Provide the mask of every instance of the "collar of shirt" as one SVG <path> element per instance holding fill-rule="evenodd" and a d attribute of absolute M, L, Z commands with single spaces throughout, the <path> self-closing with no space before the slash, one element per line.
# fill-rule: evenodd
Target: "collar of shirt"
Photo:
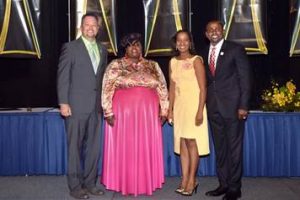
<path fill-rule="evenodd" d="M 100 54 L 101 52 L 99 51 L 98 46 L 96 40 L 92 41 L 92 42 L 88 40 L 82 36 L 81 35 L 82 40 L 84 43 L 89 53 L 91 53 L 91 51 L 94 51 L 96 54 L 97 59 L 99 60 L 100 58 Z"/>
<path fill-rule="evenodd" d="M 92 41 L 87 40 L 85 37 L 81 36 L 82 39 L 85 45 L 95 45 L 96 44 L 96 40 Z"/>
<path fill-rule="evenodd" d="M 92 41 L 92 42 L 88 40 L 82 36 L 81 37 L 87 49 L 90 50 L 91 48 L 94 49 L 95 48 L 96 50 L 97 45 L 96 40 Z"/>
<path fill-rule="evenodd" d="M 215 46 L 211 45 L 210 46 L 209 50 L 210 52 L 212 48 L 215 47 L 216 49 L 217 54 L 220 50 L 224 42 L 224 39 L 222 39 L 222 40 L 218 42 Z"/>

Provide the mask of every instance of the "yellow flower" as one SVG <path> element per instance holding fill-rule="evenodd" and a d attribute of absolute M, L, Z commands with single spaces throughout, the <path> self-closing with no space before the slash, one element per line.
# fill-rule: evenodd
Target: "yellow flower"
<path fill-rule="evenodd" d="M 286 86 L 289 91 L 289 93 L 293 94 L 294 95 L 296 90 L 296 86 L 291 82 L 293 81 L 288 81 L 286 84 Z"/>
<path fill-rule="evenodd" d="M 264 90 L 261 96 L 261 97 L 263 101 L 262 108 L 263 110 L 272 111 L 300 111 L 300 92 L 296 92 L 296 86 L 293 82 L 293 80 L 291 80 L 286 82 L 283 86 L 281 86 L 277 83 L 275 81 L 271 81 L 271 88 L 269 89 Z"/>

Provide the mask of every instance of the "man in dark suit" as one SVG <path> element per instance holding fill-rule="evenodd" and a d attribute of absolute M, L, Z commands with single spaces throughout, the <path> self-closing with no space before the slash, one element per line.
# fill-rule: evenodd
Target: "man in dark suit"
<path fill-rule="evenodd" d="M 223 200 L 233 200 L 241 197 L 242 156 L 243 148 L 243 137 L 245 120 L 247 119 L 251 85 L 252 73 L 244 48 L 240 45 L 223 39 L 223 26 L 221 22 L 215 20 L 209 22 L 206 27 L 206 36 L 210 43 L 203 54 L 206 68 L 207 82 L 207 109 L 209 122 L 215 147 L 217 168 L 217 174 L 219 182 L 219 187 L 214 190 L 206 192 L 206 196 L 219 196 L 225 194 Z"/>
<path fill-rule="evenodd" d="M 100 17 L 93 13 L 87 13 L 82 17 L 81 28 L 82 36 L 78 39 L 70 42 L 63 45 L 61 52 L 58 69 L 57 78 L 58 100 L 59 102 L 61 115 L 65 117 L 66 123 L 68 150 L 68 167 L 67 178 L 71 196 L 78 199 L 89 199 L 89 194 L 96 195 L 102 195 L 104 192 L 96 187 L 98 161 L 100 153 L 100 141 L 101 115 L 102 111 L 101 106 L 101 96 L 102 80 L 107 62 L 107 50 L 100 44 L 96 42 L 96 36 L 100 27 Z"/>

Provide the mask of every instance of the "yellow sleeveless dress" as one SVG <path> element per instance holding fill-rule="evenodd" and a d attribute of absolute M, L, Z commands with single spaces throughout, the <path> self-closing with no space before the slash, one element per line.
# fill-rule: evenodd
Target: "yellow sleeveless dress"
<path fill-rule="evenodd" d="M 203 115 L 204 119 L 202 124 L 199 126 L 195 126 L 195 119 L 199 103 L 200 90 L 195 73 L 194 66 L 193 67 L 194 61 L 197 57 L 203 60 L 200 56 L 196 56 L 183 60 L 179 60 L 174 57 L 170 60 L 171 74 L 171 78 L 175 83 L 175 98 L 173 110 L 174 134 L 174 149 L 175 153 L 180 154 L 180 138 L 195 139 L 197 144 L 198 152 L 199 155 L 205 155 L 209 154 L 208 124 L 207 120 L 206 105 L 204 108 Z"/>

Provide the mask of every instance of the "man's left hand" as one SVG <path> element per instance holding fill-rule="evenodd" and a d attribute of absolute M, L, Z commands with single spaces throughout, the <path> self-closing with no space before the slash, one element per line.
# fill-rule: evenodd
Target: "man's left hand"
<path fill-rule="evenodd" d="M 248 111 L 243 109 L 238 109 L 238 119 L 241 120 L 246 120 L 248 115 Z"/>

